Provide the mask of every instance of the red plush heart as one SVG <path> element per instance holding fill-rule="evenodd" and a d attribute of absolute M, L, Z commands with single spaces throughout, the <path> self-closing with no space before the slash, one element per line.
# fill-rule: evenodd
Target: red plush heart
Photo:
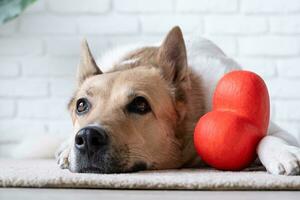
<path fill-rule="evenodd" d="M 194 140 L 195 148 L 203 161 L 215 168 L 223 170 L 240 170 L 248 166 L 256 157 L 256 149 L 259 142 L 266 134 L 269 123 L 269 113 L 270 111 L 268 90 L 264 82 L 259 76 L 252 72 L 244 71 L 234 71 L 225 75 L 219 82 L 216 88 L 213 99 L 213 110 L 201 117 L 195 128 Z"/>

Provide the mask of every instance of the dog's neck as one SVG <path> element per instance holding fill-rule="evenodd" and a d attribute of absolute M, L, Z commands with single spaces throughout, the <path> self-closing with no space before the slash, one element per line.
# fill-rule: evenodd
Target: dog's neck
<path fill-rule="evenodd" d="M 196 124 L 200 118 L 204 114 L 205 108 L 204 109 L 205 104 L 204 101 L 202 88 L 201 77 L 199 76 L 190 68 L 191 70 L 189 75 L 191 83 L 191 89 L 187 93 L 187 106 L 186 115 L 182 121 L 179 125 L 177 130 L 178 134 L 182 136 L 181 140 L 182 142 L 182 167 L 194 167 L 199 165 L 201 160 L 197 154 L 194 145 L 194 141 L 193 137 L 194 133 L 194 129 Z"/>

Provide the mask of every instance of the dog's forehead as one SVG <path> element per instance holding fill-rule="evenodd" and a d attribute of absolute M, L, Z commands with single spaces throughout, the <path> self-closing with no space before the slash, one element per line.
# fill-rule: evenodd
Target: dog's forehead
<path fill-rule="evenodd" d="M 149 66 L 136 67 L 136 68 L 117 71 L 112 72 L 94 76 L 87 79 L 83 84 L 80 89 L 79 93 L 84 93 L 90 96 L 101 94 L 99 95 L 110 95 L 110 93 L 118 93 L 123 94 L 125 93 L 129 95 L 135 91 L 145 91 L 152 89 L 156 86 L 163 81 L 160 72 L 157 68 Z"/>

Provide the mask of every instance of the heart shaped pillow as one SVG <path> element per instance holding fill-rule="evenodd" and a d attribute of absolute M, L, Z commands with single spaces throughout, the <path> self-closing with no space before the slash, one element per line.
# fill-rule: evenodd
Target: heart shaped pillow
<path fill-rule="evenodd" d="M 201 117 L 195 128 L 194 139 L 195 149 L 204 162 L 215 168 L 223 170 L 240 170 L 248 166 L 256 157 L 256 149 L 259 142 L 266 134 L 269 123 L 270 107 L 268 91 L 264 81 L 256 74 L 252 72 L 239 70 L 240 71 L 233 71 L 225 75 L 219 82 L 215 90 L 213 98 L 213 110 Z"/>

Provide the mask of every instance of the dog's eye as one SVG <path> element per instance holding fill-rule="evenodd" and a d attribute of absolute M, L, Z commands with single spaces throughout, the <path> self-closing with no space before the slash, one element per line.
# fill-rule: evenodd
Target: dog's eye
<path fill-rule="evenodd" d="M 81 115 L 87 112 L 88 112 L 90 105 L 87 99 L 86 98 L 82 98 L 78 100 L 76 104 L 76 113 L 79 115 Z"/>
<path fill-rule="evenodd" d="M 132 102 L 128 104 L 127 107 L 128 112 L 140 114 L 145 114 L 151 111 L 151 108 L 147 100 L 143 97 L 140 96 L 135 98 L 131 101 Z"/>

